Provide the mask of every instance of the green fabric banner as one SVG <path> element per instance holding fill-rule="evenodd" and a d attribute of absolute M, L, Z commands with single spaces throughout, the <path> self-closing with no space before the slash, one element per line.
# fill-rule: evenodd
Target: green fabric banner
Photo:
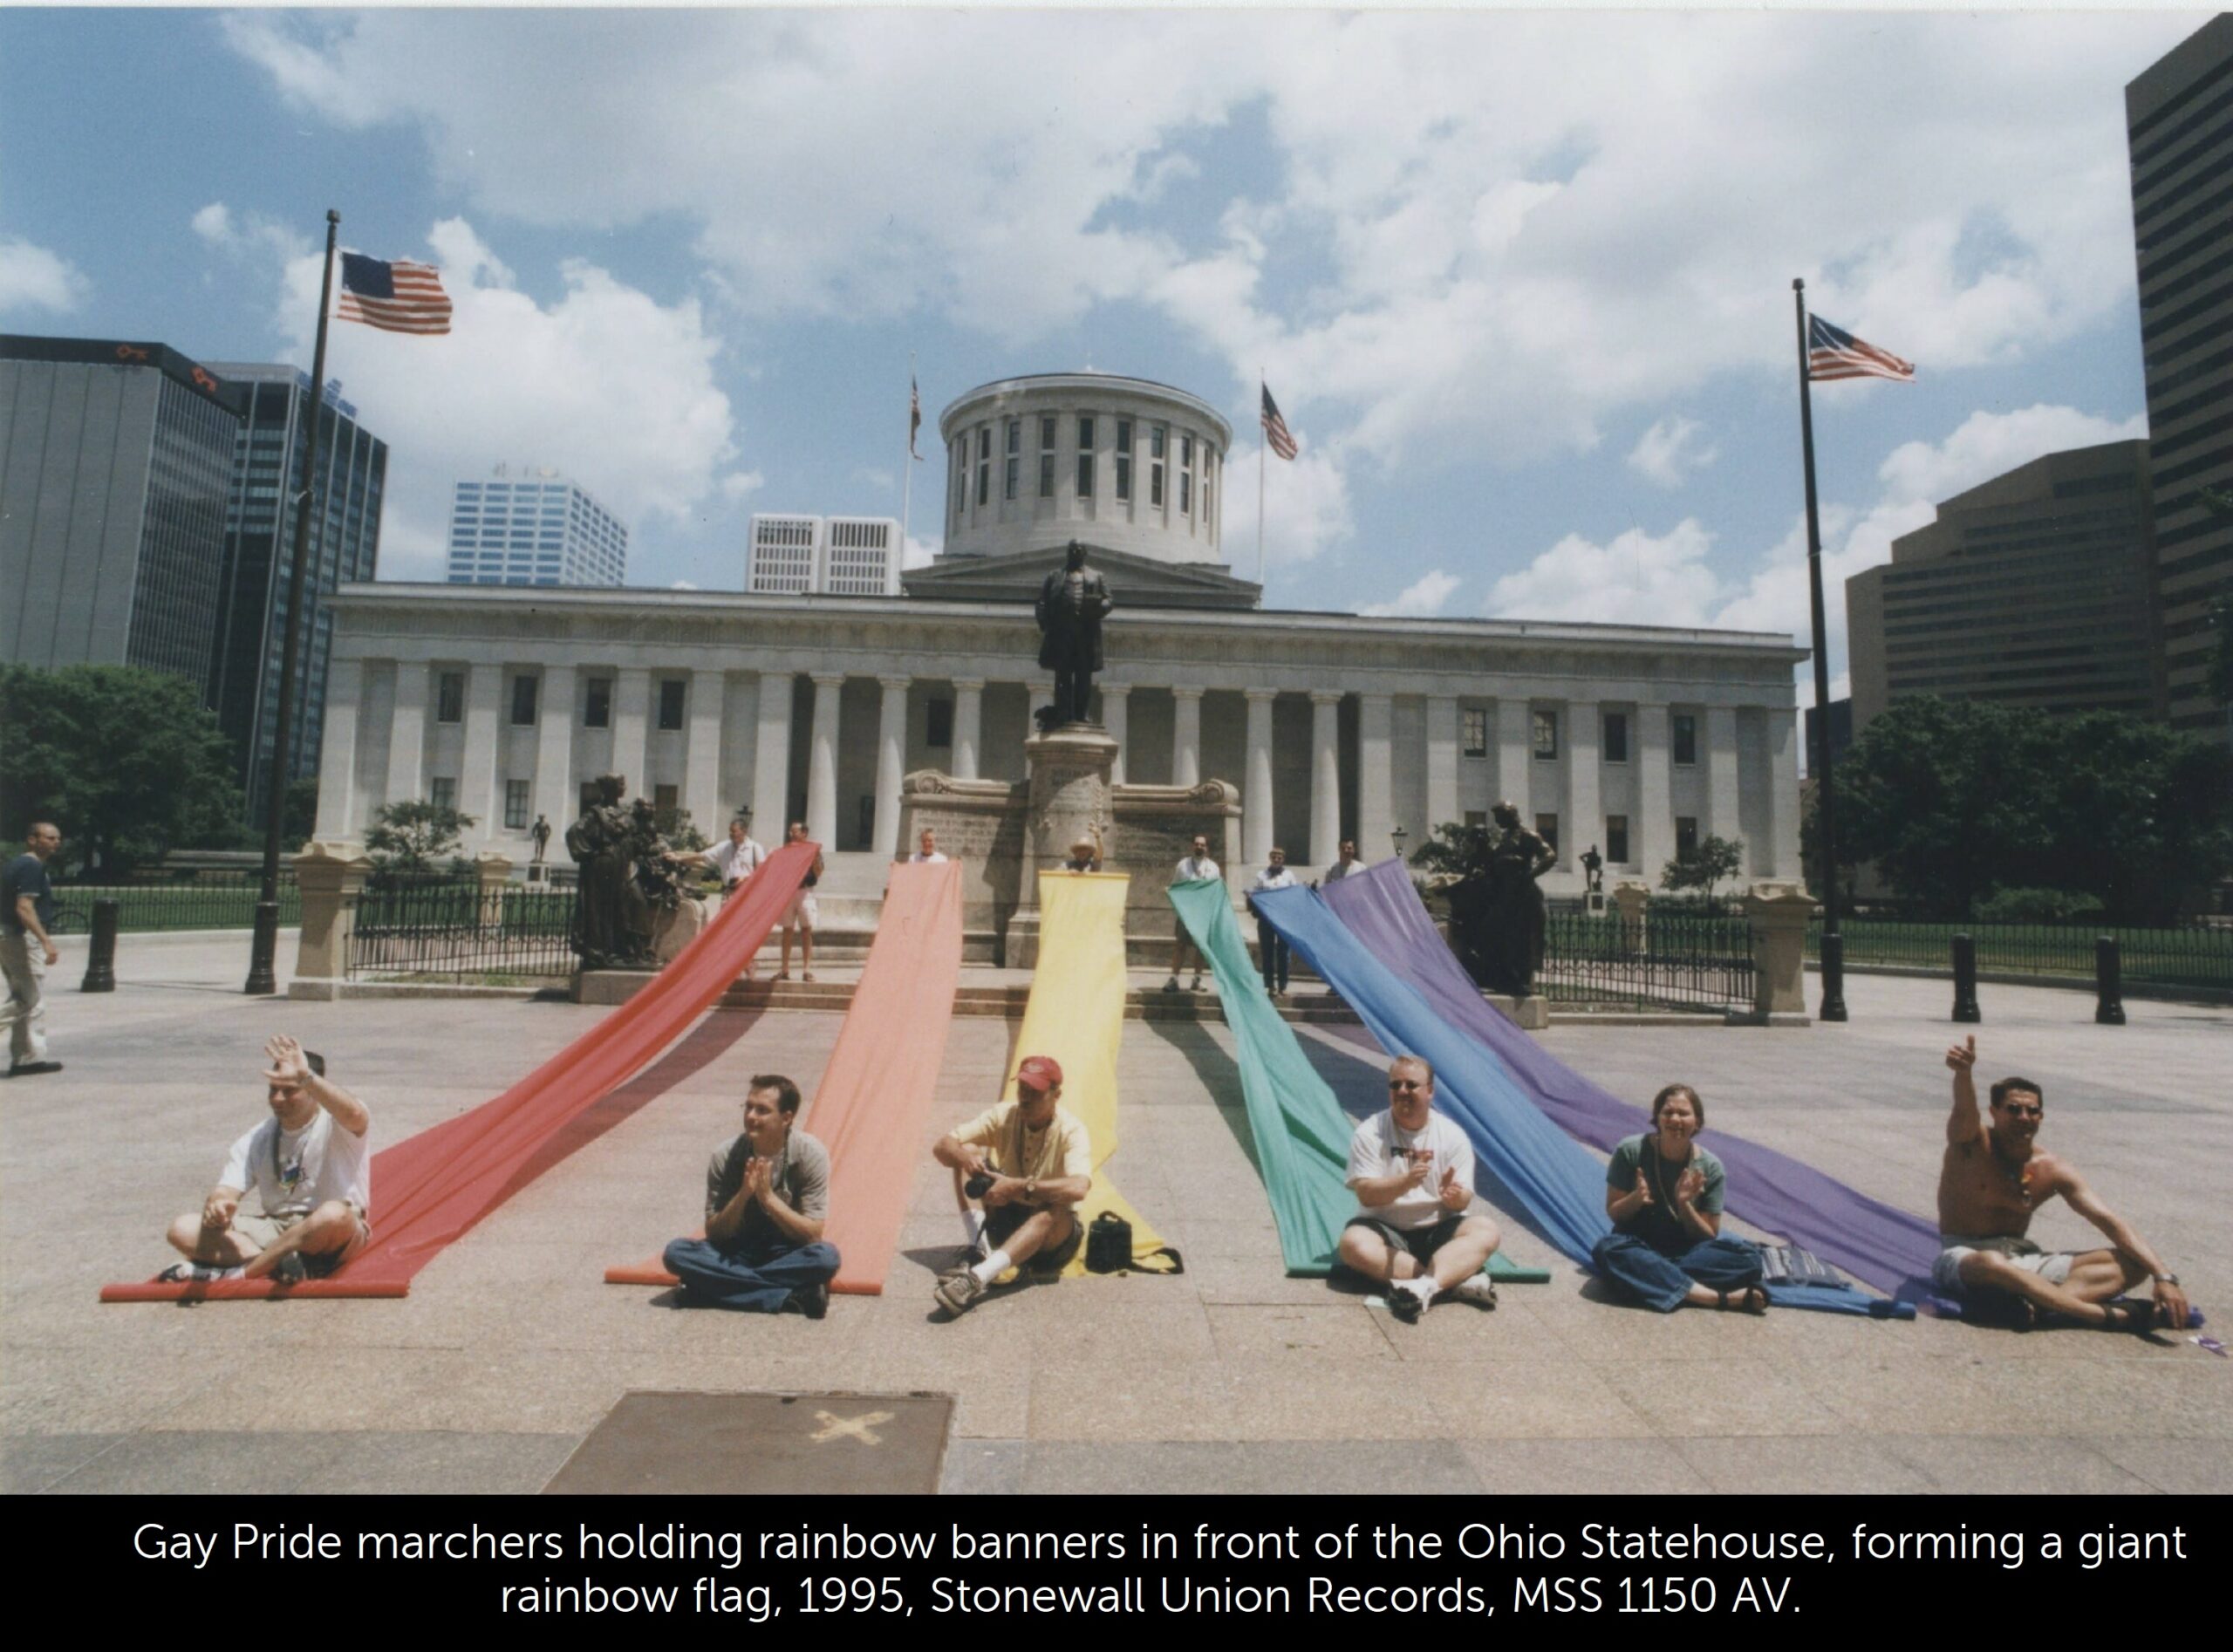
<path fill-rule="evenodd" d="M 1167 891 L 1174 908 L 1211 965 L 1227 1023 L 1235 1037 L 1245 1108 L 1253 1139 L 1255 1160 L 1272 1205 L 1288 1275 L 1321 1277 L 1329 1272 L 1342 1227 L 1360 1207 L 1346 1183 L 1349 1145 L 1355 1126 L 1310 1062 L 1294 1031 L 1265 993 L 1233 913 L 1228 887 L 1219 879 L 1176 884 Z M 1491 1257 L 1487 1272 L 1499 1281 L 1541 1282 L 1548 1280 L 1547 1269 L 1518 1267 L 1499 1252 Z"/>

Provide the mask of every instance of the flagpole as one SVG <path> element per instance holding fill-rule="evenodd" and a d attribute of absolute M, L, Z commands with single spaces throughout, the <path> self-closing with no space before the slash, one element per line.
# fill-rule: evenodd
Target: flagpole
<path fill-rule="evenodd" d="M 901 545 L 898 549 L 898 557 L 903 565 L 912 524 L 912 468 L 914 461 L 913 435 L 915 399 L 918 394 L 915 385 L 916 352 L 911 349 L 910 357 L 911 399 L 908 435 L 903 457 L 903 535 Z"/>
<path fill-rule="evenodd" d="M 1848 1017 L 1842 993 L 1842 949 L 1836 885 L 1835 816 L 1828 699 L 1827 635 L 1820 558 L 1821 551 L 1812 424 L 1807 317 L 1802 278 L 1793 281 L 1796 314 L 1815 702 L 1820 740 L 1817 780 L 1818 816 L 1821 884 L 1825 916 L 1821 945 L 1822 997 L 1819 1014 L 1823 1021 L 1845 1022 Z"/>
<path fill-rule="evenodd" d="M 1263 427 L 1263 398 L 1267 392 L 1260 366 L 1260 369 L 1259 515 L 1258 519 L 1259 580 L 1260 591 L 1265 582 L 1265 546 L 1264 526 L 1265 502 L 1265 450 L 1269 442 L 1269 432 Z"/>
<path fill-rule="evenodd" d="M 317 499 L 320 436 L 323 421 L 329 314 L 340 214 L 329 208 L 324 272 L 311 372 L 310 426 L 302 487 L 296 498 L 297 513 L 271 765 L 269 773 L 263 857 L 249 971 L 243 993 L 265 996 L 277 992 L 274 966 L 278 928 L 277 867 L 289 775 L 295 678 L 297 666 L 308 567 L 311 525 Z M 248 768 L 252 781 L 255 771 L 255 754 L 250 752 Z"/>

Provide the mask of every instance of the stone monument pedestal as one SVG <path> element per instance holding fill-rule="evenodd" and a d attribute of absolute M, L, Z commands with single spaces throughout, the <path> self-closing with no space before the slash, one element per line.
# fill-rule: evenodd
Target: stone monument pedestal
<path fill-rule="evenodd" d="M 1550 1021 L 1547 999 L 1534 993 L 1520 999 L 1508 994 L 1485 993 L 1486 1001 L 1520 1028 L 1530 1031 L 1539 1031 L 1548 1027 Z"/>
<path fill-rule="evenodd" d="M 1097 724 L 1074 723 L 1028 738 L 1024 744 L 1028 773 L 1024 840 L 1017 905 L 1007 925 L 1006 959 L 1010 968 L 1036 967 L 1041 918 L 1037 891 L 1039 873 L 1060 870 L 1069 857 L 1069 846 L 1081 837 L 1093 836 L 1110 849 L 1115 835 L 1112 774 L 1120 743 Z"/>

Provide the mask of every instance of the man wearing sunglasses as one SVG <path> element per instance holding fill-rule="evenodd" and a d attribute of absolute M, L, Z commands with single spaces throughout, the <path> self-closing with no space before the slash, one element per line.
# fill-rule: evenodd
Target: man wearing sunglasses
<path fill-rule="evenodd" d="M 2104 1205 L 2069 1163 L 2036 1146 L 2045 1104 L 2040 1085 L 2025 1077 L 2006 1077 L 1991 1086 L 1989 1122 L 1980 1115 L 1973 1076 L 1977 1043 L 1973 1035 L 1946 1053 L 1954 1093 L 1938 1192 L 1942 1252 L 1933 1269 L 1934 1282 L 1941 1291 L 2028 1329 L 2044 1312 L 2106 1328 L 2146 1332 L 2157 1327 L 2183 1329 L 2189 1307 L 2179 1281 L 2134 1227 Z M 2110 1239 L 2110 1247 L 2079 1253 L 2047 1253 L 2026 1236 L 2032 1212 L 2057 1195 Z M 2152 1305 L 2114 1300 L 2145 1280 L 2152 1282 Z"/>
<path fill-rule="evenodd" d="M 1496 1224 L 1474 1198 L 1472 1151 L 1462 1131 L 1432 1109 L 1434 1075 L 1431 1065 L 1417 1055 L 1397 1057 L 1389 1071 L 1390 1108 L 1361 1123 L 1351 1138 L 1348 1179 L 1362 1208 L 1343 1230 L 1337 1255 L 1349 1270 L 1384 1287 L 1390 1312 L 1403 1322 L 1416 1322 L 1437 1295 L 1445 1294 L 1490 1309 L 1497 1304 L 1493 1283 L 1481 1272 L 1499 1239 Z"/>

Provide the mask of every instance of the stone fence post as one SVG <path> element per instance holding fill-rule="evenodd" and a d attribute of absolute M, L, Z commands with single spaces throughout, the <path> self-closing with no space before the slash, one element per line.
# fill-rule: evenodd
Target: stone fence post
<path fill-rule="evenodd" d="M 475 856 L 475 864 L 479 896 L 478 915 L 481 926 L 485 929 L 501 929 L 504 918 L 503 901 L 505 890 L 509 886 L 514 864 L 509 857 L 493 851 L 484 851 Z"/>
<path fill-rule="evenodd" d="M 1811 1023 L 1806 1011 L 1804 960 L 1806 929 L 1817 903 L 1796 883 L 1762 882 L 1755 884 L 1743 902 L 1751 932 L 1755 974 L 1753 1022 L 1767 1026 L 1806 1026 Z"/>
<path fill-rule="evenodd" d="M 1632 881 L 1623 881 L 1615 885 L 1611 894 L 1618 912 L 1622 930 L 1621 950 L 1628 954 L 1647 951 L 1647 914 L 1650 896 L 1649 885 Z"/>
<path fill-rule="evenodd" d="M 373 865 L 358 843 L 345 840 L 310 842 L 293 859 L 302 911 L 296 968 L 288 990 L 290 998 L 319 1000 L 335 999 L 347 972 L 347 960 L 359 899 Z"/>

